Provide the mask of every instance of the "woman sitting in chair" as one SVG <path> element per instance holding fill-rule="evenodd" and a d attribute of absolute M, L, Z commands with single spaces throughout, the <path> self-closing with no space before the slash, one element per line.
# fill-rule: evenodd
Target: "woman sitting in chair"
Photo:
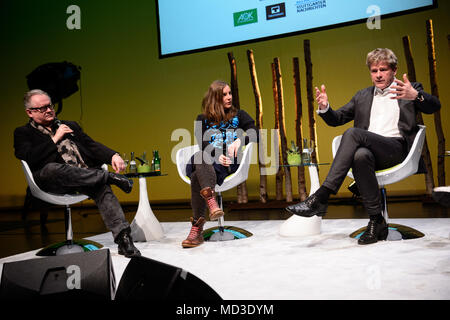
<path fill-rule="evenodd" d="M 214 188 L 216 184 L 221 185 L 227 176 L 237 171 L 242 153 L 240 147 L 251 141 L 257 141 L 257 131 L 253 120 L 245 111 L 237 109 L 232 103 L 232 95 L 230 87 L 226 82 L 216 80 L 211 84 L 202 101 L 202 113 L 196 118 L 195 133 L 197 140 L 201 145 L 201 150 L 193 155 L 186 167 L 186 174 L 191 180 L 191 204 L 193 211 L 193 215 L 190 219 L 192 226 L 189 235 L 182 243 L 182 247 L 187 248 L 196 247 L 204 242 L 202 233 L 205 222 L 206 207 L 208 207 L 210 220 L 216 220 L 225 214 L 216 201 Z"/>

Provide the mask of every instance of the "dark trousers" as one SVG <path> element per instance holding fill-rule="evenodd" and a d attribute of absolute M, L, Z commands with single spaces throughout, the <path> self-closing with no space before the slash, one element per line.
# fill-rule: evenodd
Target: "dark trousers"
<path fill-rule="evenodd" d="M 217 179 L 215 170 L 213 164 L 208 164 L 203 161 L 199 164 L 192 164 L 191 183 L 191 205 L 193 212 L 193 216 L 195 220 L 201 217 L 205 217 L 206 209 L 206 203 L 204 198 L 200 195 L 200 191 L 204 188 L 209 187 L 214 190 L 216 183 L 216 179 Z"/>
<path fill-rule="evenodd" d="M 92 168 L 80 168 L 65 164 L 53 163 L 49 163 L 41 169 L 37 182 L 41 188 L 45 191 L 58 194 L 73 193 L 79 192 L 88 196 L 95 201 L 106 227 L 112 232 L 114 239 L 121 231 L 130 226 L 125 217 L 124 213 L 118 200 L 113 193 L 109 184 L 107 184 L 108 172 L 104 170 Z"/>
<path fill-rule="evenodd" d="M 365 208 L 369 215 L 378 214 L 382 211 L 382 207 L 378 183 L 376 178 L 375 171 L 385 169 L 398 164 L 403 161 L 407 154 L 406 145 L 403 138 L 391 138 L 382 136 L 363 129 L 355 128 L 350 128 L 343 134 L 342 139 L 328 174 L 323 185 L 331 190 L 336 194 L 344 180 L 350 168 L 351 169 Z"/>

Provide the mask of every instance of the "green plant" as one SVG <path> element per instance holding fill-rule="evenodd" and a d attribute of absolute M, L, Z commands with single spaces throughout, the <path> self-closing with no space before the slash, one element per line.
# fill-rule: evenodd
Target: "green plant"
<path fill-rule="evenodd" d="M 294 141 L 291 141 L 291 145 L 290 149 L 287 150 L 287 153 L 290 154 L 300 154 L 300 152 L 299 147 L 295 145 Z"/>
<path fill-rule="evenodd" d="M 301 152 L 298 146 L 295 145 L 294 141 L 291 141 L 291 145 L 290 149 L 287 150 L 287 161 L 289 165 L 300 165 L 301 163 Z"/>

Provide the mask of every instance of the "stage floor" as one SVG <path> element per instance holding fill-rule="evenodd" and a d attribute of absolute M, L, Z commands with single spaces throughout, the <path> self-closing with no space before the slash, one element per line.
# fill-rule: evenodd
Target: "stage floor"
<path fill-rule="evenodd" d="M 408 219 L 391 219 L 390 223 L 402 224 L 417 229 L 425 234 L 423 238 L 395 241 L 384 241 L 365 246 L 358 245 L 356 240 L 347 236 L 352 232 L 367 224 L 368 219 L 323 219 L 321 234 L 302 238 L 287 238 L 279 235 L 278 230 L 284 220 L 254 220 L 226 221 L 226 225 L 232 225 L 251 231 L 254 235 L 244 239 L 222 242 L 208 242 L 196 248 L 183 249 L 180 244 L 189 232 L 189 222 L 161 222 L 166 236 L 159 241 L 136 243 L 143 256 L 182 268 L 200 278 L 214 289 L 225 300 L 298 300 L 309 299 L 332 300 L 336 299 L 351 300 L 404 300 L 446 300 L 450 299 L 450 218 L 410 218 Z M 110 249 L 117 286 L 127 265 L 130 260 L 118 254 L 110 232 L 106 232 L 87 238 L 98 242 Z M 36 258 L 36 249 L 0 259 L 0 271 L 7 262 Z M 217 223 L 207 222 L 205 228 L 213 227 Z"/>

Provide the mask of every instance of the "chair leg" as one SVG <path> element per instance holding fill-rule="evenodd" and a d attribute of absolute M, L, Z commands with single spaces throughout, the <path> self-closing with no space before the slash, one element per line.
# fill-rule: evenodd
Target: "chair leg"
<path fill-rule="evenodd" d="M 388 235 L 386 240 L 391 241 L 406 239 L 410 239 L 419 238 L 425 235 L 419 231 L 409 227 L 397 224 L 389 224 L 388 222 L 389 218 L 387 206 L 387 197 L 386 190 L 383 185 L 380 189 L 381 193 L 382 209 L 382 214 L 388 226 Z M 365 231 L 367 227 L 362 227 L 349 235 L 350 237 L 358 239 Z"/>
<path fill-rule="evenodd" d="M 65 222 L 66 238 L 67 244 L 73 244 L 73 232 L 71 218 L 71 209 L 69 205 L 66 205 L 65 212 Z"/>
<path fill-rule="evenodd" d="M 382 206 L 382 214 L 386 222 L 387 223 L 388 223 L 389 215 L 388 217 L 387 202 L 386 190 L 384 186 L 381 188 Z"/>
<path fill-rule="evenodd" d="M 65 226 L 66 240 L 57 243 L 51 244 L 36 253 L 37 256 L 56 256 L 74 253 L 80 253 L 85 251 L 84 247 L 85 248 L 90 251 L 92 250 L 96 250 L 104 246 L 96 242 L 88 240 L 80 239 L 82 240 L 73 239 L 73 232 L 71 214 L 71 209 L 69 205 L 66 205 L 65 208 L 64 221 L 65 219 Z"/>
<path fill-rule="evenodd" d="M 393 241 L 398 240 L 402 240 L 402 234 L 395 228 L 389 227 L 389 218 L 387 206 L 387 199 L 386 190 L 384 186 L 381 187 L 382 205 L 382 210 L 383 210 L 382 214 L 388 227 L 388 235 L 386 240 Z"/>
<path fill-rule="evenodd" d="M 29 210 L 32 205 L 32 202 L 33 198 L 29 187 L 27 187 L 26 191 L 26 195 L 24 200 L 24 204 L 22 210 L 21 216 L 22 220 L 26 220 L 28 213 Z"/>
<path fill-rule="evenodd" d="M 218 219 L 218 231 L 213 234 L 209 239 L 209 241 L 222 241 L 233 240 L 235 239 L 234 235 L 228 232 L 225 232 L 224 223 L 224 216 L 223 216 Z M 219 207 L 223 210 L 223 200 L 220 191 L 217 195 Z"/>
<path fill-rule="evenodd" d="M 65 224 L 66 238 L 65 245 L 64 245 L 60 247 L 56 250 L 55 255 L 62 255 L 71 253 L 84 252 L 83 246 L 79 244 L 74 242 L 73 237 L 73 233 L 71 217 L 71 209 L 69 205 L 66 205 L 65 210 Z"/>
<path fill-rule="evenodd" d="M 224 231 L 224 215 L 222 215 L 218 220 L 218 226 L 219 232 L 223 233 Z M 219 206 L 223 212 L 223 200 L 220 192 L 217 197 L 218 198 Z"/>

